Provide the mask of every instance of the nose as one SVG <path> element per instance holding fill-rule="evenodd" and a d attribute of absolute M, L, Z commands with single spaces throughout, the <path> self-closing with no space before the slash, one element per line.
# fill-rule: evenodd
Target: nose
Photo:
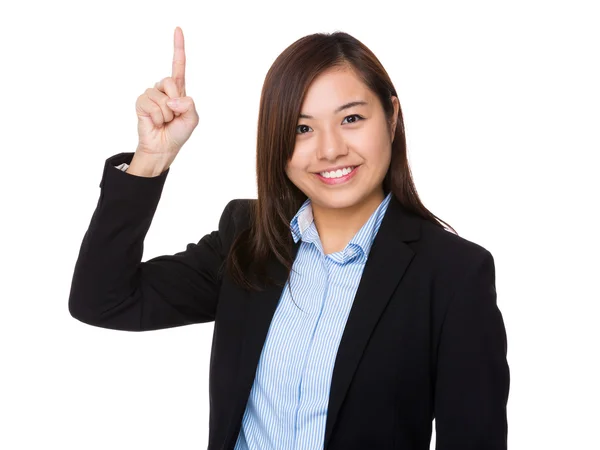
<path fill-rule="evenodd" d="M 317 154 L 317 158 L 327 160 L 334 161 L 341 156 L 348 155 L 348 146 L 340 133 L 334 130 L 320 132 L 321 138 L 318 143 Z"/>

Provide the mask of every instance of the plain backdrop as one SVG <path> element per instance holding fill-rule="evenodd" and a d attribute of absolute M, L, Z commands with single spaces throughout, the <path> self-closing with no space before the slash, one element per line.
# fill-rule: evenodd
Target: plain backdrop
<path fill-rule="evenodd" d="M 21 2 L 4 5 L 0 16 L 1 104 L 2 306 L 0 318 L 0 449 L 206 449 L 209 423 L 208 373 L 213 323 L 142 333 L 119 332 L 87 326 L 69 316 L 67 303 L 76 257 L 101 191 L 99 187 L 105 160 L 116 153 L 135 151 L 137 141 L 135 98 L 171 72 L 174 28 L 183 27 L 187 58 L 187 93 L 196 100 L 200 123 L 171 167 L 157 211 L 145 242 L 143 260 L 180 251 L 216 228 L 224 205 L 233 198 L 254 198 L 256 128 L 260 93 L 267 70 L 281 51 L 305 34 L 343 30 L 357 37 L 377 55 L 395 83 L 404 115 L 410 163 L 421 199 L 431 211 L 454 227 L 461 236 L 485 247 L 495 256 L 498 301 L 507 329 L 511 386 L 508 407 L 509 449 L 599 449 L 596 430 L 599 422 L 598 315 L 598 154 L 600 150 L 599 16 L 593 1 L 459 1 L 445 2 L 335 1 L 273 2 L 134 1 L 72 2 Z"/>

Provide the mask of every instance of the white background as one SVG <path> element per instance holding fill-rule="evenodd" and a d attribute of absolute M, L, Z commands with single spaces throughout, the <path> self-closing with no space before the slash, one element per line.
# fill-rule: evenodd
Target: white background
<path fill-rule="evenodd" d="M 39 1 L 7 3 L 0 17 L 2 178 L 2 302 L 0 335 L 0 449 L 206 449 L 208 438 L 208 370 L 213 324 L 204 324 L 140 334 L 105 330 L 85 325 L 70 317 L 67 303 L 75 260 L 100 193 L 99 185 L 105 160 L 116 153 L 135 151 L 137 140 L 135 102 L 138 95 L 171 72 L 174 27 L 183 27 L 187 57 L 187 92 L 196 102 L 201 122 L 171 168 L 156 215 L 145 241 L 144 259 L 177 252 L 216 228 L 222 209 L 231 198 L 255 198 L 255 142 L 259 95 L 265 75 L 277 55 L 298 38 L 316 32 L 346 31 L 365 43 L 383 63 L 397 88 L 405 120 L 410 162 L 419 194 L 427 208 L 454 227 L 461 236 L 487 248 L 495 256 L 498 300 L 507 328 L 511 386 L 509 402 L 509 449 L 598 449 L 599 394 L 598 345 L 598 164 L 600 120 L 599 17 L 592 1 L 413 2 L 337 1 L 207 3 L 200 1 L 145 1 L 91 2 Z"/>

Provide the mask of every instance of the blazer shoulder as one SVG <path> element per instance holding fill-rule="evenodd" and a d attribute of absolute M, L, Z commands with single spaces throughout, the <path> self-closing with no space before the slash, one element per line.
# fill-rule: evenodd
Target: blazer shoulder
<path fill-rule="evenodd" d="M 437 304 L 440 311 L 445 311 L 450 300 L 458 292 L 464 289 L 472 289 L 468 286 L 475 278 L 484 276 L 486 280 L 495 280 L 495 260 L 491 252 L 482 245 L 465 238 L 427 221 L 423 221 L 421 238 L 418 242 L 417 257 L 419 261 L 419 267 L 424 268 L 431 276 Z"/>
<path fill-rule="evenodd" d="M 458 235 L 450 231 L 424 220 L 422 226 L 422 249 L 453 266 L 471 266 L 486 258 L 493 258 L 490 250 L 480 244 Z"/>

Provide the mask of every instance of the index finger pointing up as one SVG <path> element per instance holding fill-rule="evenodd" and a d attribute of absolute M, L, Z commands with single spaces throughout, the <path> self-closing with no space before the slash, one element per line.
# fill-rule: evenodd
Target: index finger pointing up
<path fill-rule="evenodd" d="M 183 33 L 180 27 L 176 27 L 174 34 L 174 52 L 172 68 L 172 75 L 181 97 L 186 96 L 185 89 L 185 66 L 186 62 Z"/>

